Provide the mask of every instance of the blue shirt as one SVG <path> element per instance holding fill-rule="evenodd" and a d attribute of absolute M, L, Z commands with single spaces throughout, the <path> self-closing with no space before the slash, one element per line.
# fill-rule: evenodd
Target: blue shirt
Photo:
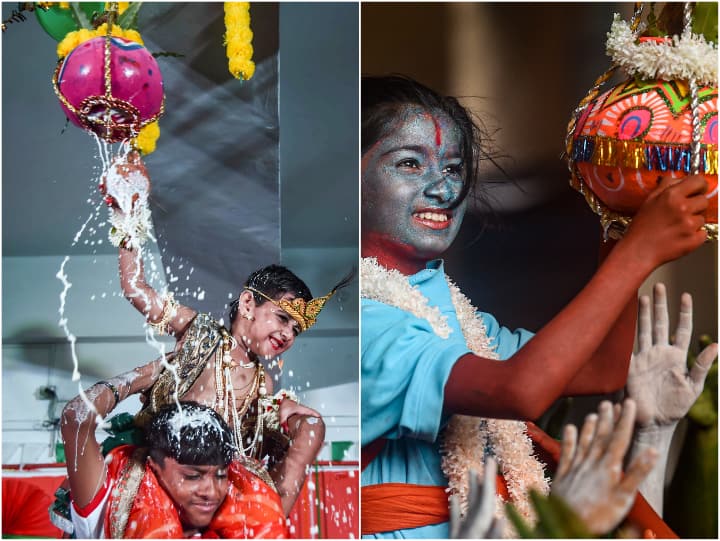
<path fill-rule="evenodd" d="M 426 268 L 408 278 L 410 284 L 417 287 L 428 300 L 430 306 L 437 306 L 451 329 L 450 337 L 444 339 L 435 334 L 429 322 L 400 309 L 369 299 L 362 298 L 361 374 L 362 380 L 361 442 L 363 447 L 380 437 L 388 440 L 382 450 L 361 474 L 361 485 L 370 485 L 390 482 L 440 486 L 448 486 L 443 473 L 437 436 L 449 418 L 443 414 L 444 389 L 451 370 L 457 360 L 470 351 L 465 343 L 445 278 L 442 260 L 428 262 Z M 488 336 L 500 359 L 505 359 L 513 354 L 532 337 L 532 333 L 524 330 L 513 332 L 499 325 L 491 315 L 480 313 Z M 387 532 L 369 537 L 388 538 L 447 538 L 449 534 L 448 522 L 414 529 Z"/>

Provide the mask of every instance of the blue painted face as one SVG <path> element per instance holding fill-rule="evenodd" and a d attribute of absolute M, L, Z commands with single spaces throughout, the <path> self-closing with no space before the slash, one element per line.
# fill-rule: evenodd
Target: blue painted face
<path fill-rule="evenodd" d="M 374 256 L 383 261 L 402 259 L 389 265 L 401 270 L 406 269 L 405 263 L 420 269 L 419 263 L 440 256 L 451 245 L 459 230 L 466 208 L 466 201 L 451 209 L 462 190 L 464 181 L 461 153 L 461 131 L 447 115 L 438 111 L 428 111 L 418 106 L 405 106 L 391 122 L 386 136 L 374 144 L 362 157 L 362 171 L 361 175 L 362 201 L 361 223 L 363 256 Z"/>

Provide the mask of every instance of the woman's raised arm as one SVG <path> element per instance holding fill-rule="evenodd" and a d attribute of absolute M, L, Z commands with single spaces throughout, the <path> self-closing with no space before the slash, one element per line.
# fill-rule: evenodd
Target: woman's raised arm
<path fill-rule="evenodd" d="M 197 313 L 191 308 L 177 303 L 170 294 L 163 296 L 148 284 L 145 278 L 142 254 L 138 251 L 125 248 L 121 246 L 119 250 L 119 269 L 120 285 L 124 295 L 136 309 L 144 315 L 149 323 L 162 333 L 173 334 L 178 338 L 182 336 Z"/>
<path fill-rule="evenodd" d="M 124 295 L 138 311 L 144 315 L 149 323 L 162 333 L 174 334 L 178 338 L 182 335 L 196 314 L 191 308 L 177 304 L 171 295 L 162 296 L 149 285 L 145 277 L 141 247 L 149 227 L 149 211 L 146 206 L 150 191 L 150 179 L 139 152 L 131 151 L 124 157 L 118 157 L 108 170 L 101 187 L 113 215 L 111 221 L 115 238 L 115 244 L 119 246 L 119 271 L 120 285 Z"/>
<path fill-rule="evenodd" d="M 634 302 L 639 286 L 656 267 L 690 252 L 702 244 L 705 239 L 703 212 L 708 204 L 704 195 L 707 185 L 703 177 L 698 176 L 677 180 L 664 178 L 639 211 L 625 236 L 610 253 L 585 288 L 554 318 L 547 324 L 521 349 L 507 361 L 502 362 L 485 359 L 469 354 L 462 356 L 452 369 L 444 393 L 444 408 L 446 412 L 502 418 L 536 419 L 558 398 L 565 394 L 571 381 L 594 355 L 630 302 Z"/>
<path fill-rule="evenodd" d="M 634 295 L 628 301 L 625 306 L 598 348 L 593 354 L 589 362 L 584 364 L 563 392 L 563 396 L 572 396 L 606 394 L 621 390 L 624 386 L 628 375 L 629 365 L 634 343 L 637 306 L 637 299 Z M 610 239 L 601 245 L 599 261 L 601 263 L 605 260 L 617 242 Z"/>

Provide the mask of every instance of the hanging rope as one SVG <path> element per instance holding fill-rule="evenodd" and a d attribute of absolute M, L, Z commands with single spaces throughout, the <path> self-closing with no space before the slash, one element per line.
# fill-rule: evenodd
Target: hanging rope
<path fill-rule="evenodd" d="M 696 176 L 700 170 L 701 144 L 701 125 L 699 115 L 699 110 L 698 87 L 695 77 L 691 77 L 688 81 L 690 93 L 690 99 L 692 126 L 691 149 L 691 173 Z M 692 26 L 693 4 L 685 1 L 683 9 L 683 37 L 690 39 L 692 32 Z"/>

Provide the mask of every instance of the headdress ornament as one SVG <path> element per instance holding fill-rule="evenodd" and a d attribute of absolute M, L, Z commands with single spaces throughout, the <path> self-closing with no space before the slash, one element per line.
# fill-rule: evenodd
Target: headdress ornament
<path fill-rule="evenodd" d="M 314 298 L 306 302 L 305 299 L 299 297 L 291 300 L 286 299 L 274 300 L 262 292 L 250 286 L 246 286 L 245 289 L 261 296 L 286 312 L 299 324 L 301 331 L 305 331 L 311 327 L 316 323 L 316 319 L 327 301 L 334 295 L 338 288 L 334 288 L 330 293 L 322 297 Z"/>

